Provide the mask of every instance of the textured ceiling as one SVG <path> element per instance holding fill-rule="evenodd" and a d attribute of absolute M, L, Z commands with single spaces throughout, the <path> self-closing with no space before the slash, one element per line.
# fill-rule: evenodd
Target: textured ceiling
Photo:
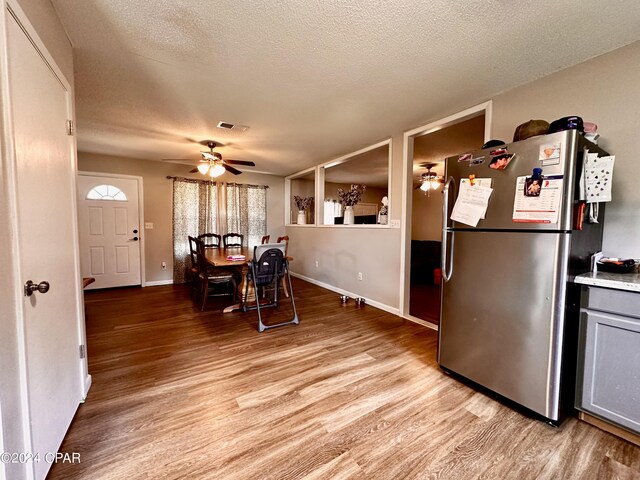
<path fill-rule="evenodd" d="M 391 134 L 419 126 L 442 112 L 453 113 L 485 100 L 498 93 L 635 41 L 640 37 L 640 4 L 637 0 L 512 2 L 504 0 L 434 1 L 310 0 L 235 1 L 161 0 L 51 0 L 74 46 L 78 148 L 82 151 L 155 160 L 166 158 L 198 158 L 199 141 L 211 138 L 225 145 L 218 150 L 227 158 L 253 160 L 258 165 L 252 170 L 286 175 L 388 138 Z M 219 120 L 251 126 L 244 134 L 215 128 Z"/>

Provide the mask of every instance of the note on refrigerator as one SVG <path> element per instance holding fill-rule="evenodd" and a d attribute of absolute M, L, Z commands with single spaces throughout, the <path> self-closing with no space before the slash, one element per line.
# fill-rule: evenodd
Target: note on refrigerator
<path fill-rule="evenodd" d="M 585 165 L 584 173 L 585 177 L 586 199 L 587 203 L 606 202 L 611 201 L 611 190 L 613 170 L 615 161 L 615 156 L 595 157 L 588 155 Z"/>
<path fill-rule="evenodd" d="M 492 178 L 474 178 L 474 185 L 479 185 L 485 187 L 491 187 L 492 185 Z M 471 180 L 468 178 L 462 178 L 461 180 L 461 184 L 467 183 L 465 184 L 471 185 Z M 485 219 L 486 211 L 486 207 L 481 217 L 481 219 Z"/>
<path fill-rule="evenodd" d="M 535 193 L 527 192 L 527 184 L 531 177 L 523 176 L 517 176 L 512 221 L 519 223 L 548 223 L 553 224 L 558 223 L 559 213 L 563 190 L 563 175 L 555 175 L 553 176 L 546 176 L 542 179 L 542 183 L 539 188 Z"/>
<path fill-rule="evenodd" d="M 452 220 L 474 227 L 476 227 L 480 219 L 484 217 L 493 188 L 476 184 L 472 186 L 467 182 L 461 182 L 460 187 L 460 191 L 453 208 L 451 216 Z"/>

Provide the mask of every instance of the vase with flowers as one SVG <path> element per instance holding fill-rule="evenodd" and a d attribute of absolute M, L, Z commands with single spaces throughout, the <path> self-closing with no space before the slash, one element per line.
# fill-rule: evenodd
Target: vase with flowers
<path fill-rule="evenodd" d="M 388 197 L 384 196 L 381 201 L 382 205 L 379 212 L 379 221 L 378 223 L 382 225 L 386 225 L 388 222 Z"/>
<path fill-rule="evenodd" d="M 344 224 L 354 224 L 354 217 L 353 206 L 360 202 L 363 194 L 366 190 L 366 185 L 360 185 L 352 184 L 349 190 L 343 190 L 342 188 L 338 188 L 337 192 L 341 202 L 344 207 Z"/>
<path fill-rule="evenodd" d="M 299 211 L 298 212 L 297 224 L 301 225 L 306 224 L 306 210 L 313 205 L 314 198 L 313 196 L 303 197 L 294 195 L 293 199 Z"/>

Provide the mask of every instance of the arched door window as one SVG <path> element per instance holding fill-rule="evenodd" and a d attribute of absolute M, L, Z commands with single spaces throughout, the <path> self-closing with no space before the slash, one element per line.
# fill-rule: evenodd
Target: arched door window
<path fill-rule="evenodd" d="M 118 188 L 112 185 L 103 184 L 95 187 L 89 191 L 86 197 L 89 200 L 96 200 L 119 201 L 127 201 L 127 198 L 124 192 L 123 192 Z"/>

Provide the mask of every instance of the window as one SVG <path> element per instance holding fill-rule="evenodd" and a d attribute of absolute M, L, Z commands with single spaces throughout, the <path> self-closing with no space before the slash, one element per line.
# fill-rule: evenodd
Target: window
<path fill-rule="evenodd" d="M 386 224 L 387 220 L 391 151 L 391 140 L 387 140 L 329 162 L 321 167 L 321 176 L 324 180 L 322 185 L 324 192 L 322 214 L 323 224 L 328 225 L 352 223 L 359 224 Z M 358 203 L 351 208 L 353 220 L 349 211 L 345 216 L 345 206 L 341 202 L 339 190 L 349 191 L 352 185 L 358 186 L 361 191 L 362 184 L 366 186 Z"/>
<path fill-rule="evenodd" d="M 188 236 L 196 237 L 203 233 L 216 233 L 221 235 L 230 232 L 239 233 L 244 236 L 244 246 L 252 247 L 260 244 L 262 236 L 266 234 L 266 195 L 267 187 L 263 186 L 219 183 L 208 181 L 174 178 L 173 187 L 173 220 L 174 282 L 179 284 L 187 280 L 186 274 L 190 266 Z"/>
<path fill-rule="evenodd" d="M 86 197 L 89 200 L 95 200 L 118 201 L 127 201 L 127 197 L 119 188 L 112 185 L 103 184 L 95 187 L 89 191 Z"/>
<path fill-rule="evenodd" d="M 287 200 L 289 205 L 288 210 L 289 216 L 286 223 L 289 225 L 311 225 L 315 224 L 315 205 L 316 171 L 315 167 L 303 171 L 286 178 L 286 189 L 289 191 Z"/>

